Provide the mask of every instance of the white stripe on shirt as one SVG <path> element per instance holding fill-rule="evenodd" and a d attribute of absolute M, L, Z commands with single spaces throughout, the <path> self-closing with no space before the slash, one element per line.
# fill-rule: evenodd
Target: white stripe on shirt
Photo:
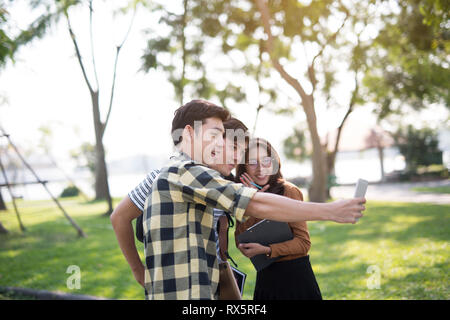
<path fill-rule="evenodd" d="M 133 203 L 139 210 L 143 211 L 144 209 L 144 204 L 151 190 L 152 185 L 155 180 L 160 172 L 159 170 L 154 170 L 147 174 L 145 178 L 141 183 L 128 193 L 128 196 Z"/>

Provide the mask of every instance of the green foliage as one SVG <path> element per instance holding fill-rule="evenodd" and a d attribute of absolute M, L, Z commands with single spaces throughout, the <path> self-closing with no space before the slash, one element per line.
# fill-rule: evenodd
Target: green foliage
<path fill-rule="evenodd" d="M 353 2 L 349 5 L 339 1 L 332 0 L 310 1 L 284 0 L 268 1 L 271 29 L 273 36 L 273 49 L 269 58 L 265 41 L 267 39 L 260 14 L 255 1 L 244 0 L 220 1 L 209 1 L 206 12 L 202 17 L 216 19 L 220 29 L 214 29 L 214 35 L 222 40 L 222 50 L 224 54 L 244 56 L 245 62 L 235 71 L 235 75 L 245 75 L 258 89 L 258 101 L 252 102 L 259 110 L 263 108 L 278 114 L 291 114 L 303 104 L 299 96 L 294 102 L 280 103 L 282 91 L 277 83 L 268 79 L 273 79 L 274 67 L 273 60 L 278 61 L 313 100 L 318 96 L 325 97 L 327 107 L 352 108 L 365 102 L 356 88 L 352 93 L 348 105 L 342 104 L 341 91 L 335 90 L 343 84 L 342 79 L 336 76 L 342 65 L 354 75 L 355 82 L 361 81 L 360 75 L 366 70 L 367 52 L 371 45 L 371 40 L 360 36 L 366 27 L 375 21 L 368 13 L 369 7 L 376 1 L 360 2 Z M 304 148 L 291 144 L 295 139 L 287 139 L 285 148 L 292 158 L 298 159 L 299 150 Z M 305 69 L 299 69 L 298 65 L 306 65 Z M 205 34 L 209 30 L 201 29 Z"/>
<path fill-rule="evenodd" d="M 447 0 L 425 0 L 421 1 L 419 9 L 424 18 L 423 22 L 427 25 L 431 26 L 441 32 L 444 32 L 444 29 L 442 28 L 442 24 L 448 23 L 449 19 L 450 7 L 450 2 Z M 447 29 L 448 32 L 448 26 Z"/>
<path fill-rule="evenodd" d="M 399 175 L 399 181 L 425 181 L 436 180 L 449 179 L 450 175 L 449 169 L 442 165 L 432 164 L 434 165 L 422 165 L 417 167 L 417 168 L 402 172 Z M 437 157 L 440 157 L 439 153 Z"/>
<path fill-rule="evenodd" d="M 7 22 L 8 15 L 9 15 L 5 8 L 4 8 L 0 6 L 0 67 L 1 67 L 5 64 L 8 59 L 12 60 L 13 58 L 14 46 L 14 40 L 7 34 L 6 30 L 4 30 L 6 22 Z"/>
<path fill-rule="evenodd" d="M 283 152 L 287 158 L 296 161 L 301 162 L 307 159 L 310 155 L 306 148 L 306 138 L 305 134 L 306 130 L 301 127 L 295 127 L 292 135 L 286 138 L 283 142 Z"/>
<path fill-rule="evenodd" d="M 95 145 L 92 144 L 88 142 L 84 142 L 78 149 L 71 152 L 71 157 L 75 160 L 77 161 L 79 167 L 85 167 L 89 169 L 91 173 L 95 173 L 96 169 L 96 150 Z"/>
<path fill-rule="evenodd" d="M 86 4 L 86 1 L 78 0 L 29 0 L 24 2 L 31 12 L 32 11 L 40 13 L 36 19 L 30 22 L 26 28 L 22 29 L 17 28 L 17 22 L 23 17 L 17 17 L 9 15 L 8 8 L 12 5 L 14 5 L 13 1 L 2 1 L 0 4 L 0 68 L 9 60 L 14 61 L 14 57 L 20 48 L 30 43 L 36 39 L 41 39 L 50 31 L 51 27 L 56 25 L 63 16 L 68 14 L 68 10 L 72 7 Z M 135 7 L 139 4 L 149 6 L 146 0 L 132 0 L 119 10 L 123 12 Z"/>
<path fill-rule="evenodd" d="M 429 0 L 405 0 L 399 2 L 400 14 L 392 13 L 384 17 L 384 26 L 376 39 L 374 49 L 371 53 L 371 66 L 367 71 L 364 82 L 370 96 L 380 107 L 377 111 L 379 117 L 383 118 L 392 113 L 399 113 L 406 112 L 405 106 L 408 105 L 417 110 L 424 108 L 433 103 L 442 103 L 450 108 L 450 70 L 448 66 L 448 56 L 450 52 L 450 31 L 447 17 L 449 12 L 443 13 L 439 10 L 434 11 L 435 6 L 441 8 L 440 1 L 435 1 L 433 6 Z M 448 8 L 448 3 L 444 6 Z"/>
<path fill-rule="evenodd" d="M 75 186 L 74 185 L 70 185 L 64 189 L 60 195 L 61 198 L 74 197 L 79 195 L 80 194 L 80 190 Z"/>
<path fill-rule="evenodd" d="M 187 96 L 209 99 L 216 96 L 221 102 L 226 108 L 226 100 L 230 99 L 239 102 L 245 98 L 245 93 L 241 88 L 229 82 L 219 87 L 217 79 L 211 79 L 208 74 L 207 65 L 203 60 L 208 41 L 208 37 L 213 38 L 219 32 L 221 28 L 216 15 L 205 15 L 209 5 L 207 1 L 195 0 L 183 0 L 183 13 L 178 14 L 171 12 L 161 5 L 155 10 L 161 14 L 160 23 L 169 29 L 168 33 L 151 38 L 147 41 L 147 46 L 141 58 L 143 71 L 148 72 L 152 69 L 161 69 L 168 74 L 168 79 L 174 88 L 176 98 L 183 104 Z"/>
<path fill-rule="evenodd" d="M 39 10 L 43 13 L 34 20 L 24 29 L 17 29 L 16 24 L 20 17 L 11 16 L 8 9 L 12 2 L 9 3 L 5 2 L 0 3 L 0 67 L 4 66 L 8 60 L 15 62 L 14 58 L 20 48 L 32 42 L 33 40 L 44 37 L 52 25 L 57 22 L 61 15 L 62 9 L 59 4 L 66 1 L 47 1 L 29 0 L 28 5 L 31 10 Z"/>
<path fill-rule="evenodd" d="M 419 166 L 427 166 L 433 164 L 442 164 L 442 152 L 438 147 L 439 142 L 437 132 L 429 128 L 415 129 L 411 124 L 405 128 L 400 128 L 393 135 L 396 145 L 399 149 L 400 153 L 404 156 L 408 171 L 416 171 Z"/>

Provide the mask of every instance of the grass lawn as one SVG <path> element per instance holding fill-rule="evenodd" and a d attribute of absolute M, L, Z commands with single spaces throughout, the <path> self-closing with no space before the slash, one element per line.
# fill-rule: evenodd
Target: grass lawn
<path fill-rule="evenodd" d="M 418 187 L 412 188 L 412 191 L 428 193 L 435 193 L 446 194 L 450 194 L 450 186 L 439 186 L 437 187 Z"/>
<path fill-rule="evenodd" d="M 450 299 L 449 263 L 450 215 L 450 205 L 368 202 L 365 216 L 357 225 L 342 225 L 329 222 L 309 222 L 312 245 L 310 255 L 313 268 L 323 295 L 324 299 Z M 83 203 L 78 197 L 61 201 L 68 212 L 87 234 L 88 238 L 78 238 L 76 232 L 51 201 L 18 201 L 23 223 L 28 230 L 24 233 L 20 232 L 11 204 L 7 204 L 10 211 L 0 211 L 0 220 L 11 233 L 0 236 L 0 285 L 22 287 L 100 296 L 117 299 L 144 299 L 143 291 L 135 281 L 119 248 L 108 218 L 101 214 L 107 209 L 104 203 Z M 233 230 L 230 234 L 230 254 L 238 264 L 240 269 L 248 274 L 244 299 L 251 299 L 255 283 L 255 273 L 249 260 L 240 254 L 234 246 Z M 78 265 L 81 270 L 81 289 L 69 290 L 65 284 L 70 274 L 65 272 L 70 265 Z M 367 281 L 376 277 L 367 270 L 379 271 L 380 289 L 368 289 Z M 138 248 L 143 256 L 143 245 L 138 242 Z M 7 299 L 11 297 L 0 295 L 0 299 Z"/>

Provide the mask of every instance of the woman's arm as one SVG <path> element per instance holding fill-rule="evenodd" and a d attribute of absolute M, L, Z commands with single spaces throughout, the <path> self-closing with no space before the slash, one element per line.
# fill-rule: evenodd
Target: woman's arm
<path fill-rule="evenodd" d="M 270 257 L 274 257 L 290 255 L 306 255 L 309 251 L 311 244 L 307 227 L 306 222 L 294 222 L 289 224 L 293 234 L 293 239 L 279 243 L 268 245 L 270 246 L 264 246 L 257 244 L 242 244 L 240 247 L 237 239 L 236 241 L 236 245 L 244 255 L 250 258 L 254 255 L 259 254 L 270 254 Z M 300 190 L 295 186 L 285 182 L 285 188 L 284 197 L 301 201 L 303 200 L 303 196 Z M 239 224 L 242 226 L 251 222 L 250 226 L 260 219 L 258 219 L 251 217 L 243 224 Z M 246 230 L 249 226 L 236 228 L 235 237 L 242 232 Z"/>
<path fill-rule="evenodd" d="M 297 222 L 295 223 L 289 223 L 293 234 L 293 239 L 286 241 L 269 245 L 271 251 L 270 258 L 281 256 L 292 255 L 299 255 L 303 256 L 307 255 L 310 249 L 311 245 L 309 234 L 307 229 L 306 222 Z"/>
<path fill-rule="evenodd" d="M 293 239 L 286 241 L 270 245 L 271 253 L 271 257 L 274 257 L 290 255 L 299 255 L 303 256 L 307 255 L 311 247 L 311 243 L 309 234 L 306 222 L 295 222 L 289 224 L 293 234 Z M 284 193 L 285 196 L 292 199 L 297 200 L 303 201 L 303 195 L 299 188 L 294 185 L 290 183 L 286 182 L 284 185 L 285 192 Z"/>

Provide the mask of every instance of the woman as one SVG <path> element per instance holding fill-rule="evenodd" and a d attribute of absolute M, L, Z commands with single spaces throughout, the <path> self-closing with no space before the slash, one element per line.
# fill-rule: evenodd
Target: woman
<path fill-rule="evenodd" d="M 320 290 L 311 267 L 308 254 L 311 245 L 306 222 L 289 223 L 293 236 L 292 240 L 266 246 L 255 243 L 238 244 L 237 236 L 256 223 L 261 219 L 250 217 L 245 223 L 237 223 L 235 234 L 236 244 L 238 248 L 246 257 L 250 258 L 259 254 L 265 254 L 270 258 L 280 257 L 277 261 L 257 273 L 256 284 L 254 294 L 254 300 L 298 300 L 302 299 L 311 300 L 322 299 Z M 248 187 L 258 188 L 260 192 L 268 192 L 281 195 L 298 200 L 303 200 L 302 192 L 294 185 L 284 180 L 280 170 L 280 158 L 269 142 L 260 138 L 251 140 L 245 154 L 245 163 L 238 166 L 236 172 L 236 179 Z"/>

